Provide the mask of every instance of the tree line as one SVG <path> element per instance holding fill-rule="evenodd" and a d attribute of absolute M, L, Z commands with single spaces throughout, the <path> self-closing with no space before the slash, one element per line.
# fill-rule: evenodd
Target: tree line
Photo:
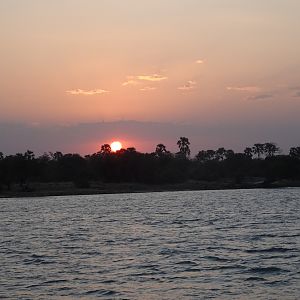
<path fill-rule="evenodd" d="M 200 150 L 195 157 L 191 157 L 190 144 L 189 139 L 181 136 L 177 142 L 178 152 L 174 153 L 168 151 L 164 144 L 158 144 L 152 153 L 140 153 L 133 147 L 113 152 L 109 144 L 102 145 L 100 150 L 94 154 L 83 156 L 71 153 L 65 154 L 58 152 L 45 153 L 38 157 L 31 151 L 4 156 L 0 151 L 0 190 L 10 190 L 12 185 L 16 184 L 25 189 L 33 182 L 73 182 L 77 187 L 88 188 L 91 181 L 95 181 L 121 183 L 125 182 L 155 184 L 173 184 L 185 182 L 189 180 L 204 181 L 214 181 L 226 179 L 230 179 L 238 183 L 247 178 L 261 177 L 267 182 L 285 179 L 290 180 L 300 180 L 300 146 L 291 148 L 288 155 L 280 154 L 280 150 L 276 144 L 268 142 L 262 144 L 258 143 L 246 148 L 240 153 L 236 153 L 232 150 L 221 147 L 215 150 Z"/>

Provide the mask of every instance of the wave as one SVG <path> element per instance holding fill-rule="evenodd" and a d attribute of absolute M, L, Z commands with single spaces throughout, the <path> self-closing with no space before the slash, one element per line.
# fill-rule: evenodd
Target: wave
<path fill-rule="evenodd" d="M 256 268 L 252 268 L 247 271 L 251 273 L 268 274 L 281 273 L 288 272 L 288 270 L 285 270 L 278 267 L 254 267 Z"/>
<path fill-rule="evenodd" d="M 266 281 L 266 279 L 261 277 L 249 277 L 244 280 L 246 281 Z"/>
<path fill-rule="evenodd" d="M 204 258 L 209 260 L 221 262 L 225 262 L 232 261 L 231 259 L 221 258 L 217 256 L 205 256 Z"/>
<path fill-rule="evenodd" d="M 105 296 L 112 296 L 117 294 L 117 292 L 110 290 L 104 290 L 100 289 L 102 290 L 91 290 L 84 293 L 86 295 L 90 295 Z"/>
<path fill-rule="evenodd" d="M 244 251 L 247 253 L 276 253 L 274 252 L 279 253 L 283 253 L 291 251 L 294 251 L 295 249 L 284 248 L 280 247 L 270 247 L 272 248 L 260 249 L 249 249 Z"/>
<path fill-rule="evenodd" d="M 176 265 L 186 265 L 197 266 L 198 264 L 192 261 L 186 260 L 185 261 L 181 261 L 176 263 Z"/>

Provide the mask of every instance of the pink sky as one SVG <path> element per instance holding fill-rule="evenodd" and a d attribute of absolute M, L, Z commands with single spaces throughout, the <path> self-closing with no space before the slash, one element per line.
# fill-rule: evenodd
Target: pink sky
<path fill-rule="evenodd" d="M 22 1 L 14 0 L 2 0 L 0 4 L 0 35 L 1 39 L 0 62 L 0 122 L 9 124 L 20 123 L 42 127 L 83 123 L 112 122 L 123 120 L 176 124 L 187 124 L 195 127 L 215 128 L 219 126 L 244 128 L 253 126 L 251 139 L 260 140 L 268 136 L 275 142 L 284 143 L 283 147 L 300 143 L 299 134 L 294 134 L 295 125 L 300 129 L 299 117 L 300 113 L 300 27 L 299 20 L 300 2 L 295 0 L 274 1 L 212 0 L 155 0 L 151 1 L 143 0 L 58 0 L 45 1 L 33 0 Z M 219 144 L 214 139 L 230 142 L 234 147 L 245 139 L 242 131 L 232 139 L 228 130 L 223 135 L 221 127 L 218 137 L 206 136 L 205 141 L 206 145 Z M 135 143 L 142 145 L 143 150 L 147 150 L 152 140 L 143 139 L 143 135 L 136 135 Z M 291 134 L 289 142 L 282 135 L 280 124 Z M 99 134 L 99 143 L 106 141 L 111 131 L 107 129 L 106 136 Z M 94 142 L 81 138 L 85 148 Z M 125 140 L 125 136 L 111 137 Z M 204 146 L 198 141 L 197 147 Z M 129 131 L 127 136 L 135 136 Z"/>

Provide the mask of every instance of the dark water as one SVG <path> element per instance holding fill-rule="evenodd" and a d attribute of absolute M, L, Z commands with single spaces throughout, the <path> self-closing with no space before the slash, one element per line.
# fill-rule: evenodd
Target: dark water
<path fill-rule="evenodd" d="M 135 194 L 56 197 L 21 199 L 0 199 L 0 298 L 19 299 L 71 299 L 82 298 L 91 299 L 101 297 L 105 299 L 300 299 L 300 189 L 284 189 L 280 190 L 249 190 L 182 192 Z"/>

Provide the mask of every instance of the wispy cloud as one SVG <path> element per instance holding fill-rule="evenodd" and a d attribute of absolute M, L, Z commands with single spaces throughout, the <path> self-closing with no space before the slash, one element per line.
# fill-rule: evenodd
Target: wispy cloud
<path fill-rule="evenodd" d="M 127 80 L 121 84 L 123 85 L 121 86 L 127 86 L 138 85 L 145 81 L 154 82 L 158 82 L 169 79 L 168 78 L 168 77 L 158 74 L 154 74 L 150 75 L 143 75 L 131 76 L 127 76 Z M 139 89 L 142 90 L 144 89 Z M 152 89 L 154 89 L 153 87 Z"/>
<path fill-rule="evenodd" d="M 142 88 L 141 87 L 140 91 L 152 91 L 158 89 L 155 87 L 151 87 L 147 86 Z"/>
<path fill-rule="evenodd" d="M 127 81 L 123 82 L 122 85 L 122 86 L 137 85 L 140 83 L 136 80 L 134 78 L 133 80 L 130 76 L 129 78 L 128 76 Z"/>
<path fill-rule="evenodd" d="M 191 81 L 193 80 L 189 81 L 184 85 L 177 88 L 178 90 L 187 91 L 194 89 L 196 86 L 196 81 Z"/>
<path fill-rule="evenodd" d="M 200 59 L 199 59 L 194 62 L 197 64 L 203 64 L 204 62 L 204 60 Z"/>
<path fill-rule="evenodd" d="M 300 97 L 300 91 L 297 91 L 294 95 L 294 97 Z"/>
<path fill-rule="evenodd" d="M 67 90 L 66 93 L 72 95 L 85 95 L 87 96 L 98 95 L 102 94 L 109 93 L 109 91 L 101 89 L 87 90 L 79 89 L 75 89 L 73 90 Z"/>
<path fill-rule="evenodd" d="M 300 97 L 300 86 L 293 86 L 288 89 L 291 91 L 293 97 L 297 98 Z"/>
<path fill-rule="evenodd" d="M 273 95 L 271 94 L 258 94 L 260 95 L 255 95 L 247 97 L 247 100 L 262 100 L 266 99 L 273 98 Z"/>
<path fill-rule="evenodd" d="M 230 86 L 226 88 L 229 91 L 247 92 L 255 92 L 253 93 L 261 91 L 261 88 L 257 86 Z"/>
<path fill-rule="evenodd" d="M 158 82 L 169 79 L 168 78 L 168 77 L 158 74 L 153 74 L 149 75 L 143 74 L 144 75 L 131 76 L 127 76 L 127 80 L 121 84 L 123 85 L 121 86 L 125 86 L 138 85 L 145 81 L 154 82 Z M 152 89 L 154 89 L 153 87 Z M 141 90 L 143 90 L 142 88 Z"/>
<path fill-rule="evenodd" d="M 281 84 L 280 86 L 279 84 L 279 87 L 284 94 L 288 94 L 289 97 L 297 98 L 300 97 L 300 86 L 295 86 L 297 85 L 290 86 L 285 84 Z"/>
<path fill-rule="evenodd" d="M 288 88 L 290 89 L 288 90 L 295 91 L 300 91 L 300 86 L 292 86 Z"/>
<path fill-rule="evenodd" d="M 135 77 L 139 80 L 146 81 L 148 81 L 157 82 L 165 80 L 169 79 L 168 78 L 168 77 L 161 75 L 157 74 L 153 74 L 151 75 L 139 75 Z"/>

